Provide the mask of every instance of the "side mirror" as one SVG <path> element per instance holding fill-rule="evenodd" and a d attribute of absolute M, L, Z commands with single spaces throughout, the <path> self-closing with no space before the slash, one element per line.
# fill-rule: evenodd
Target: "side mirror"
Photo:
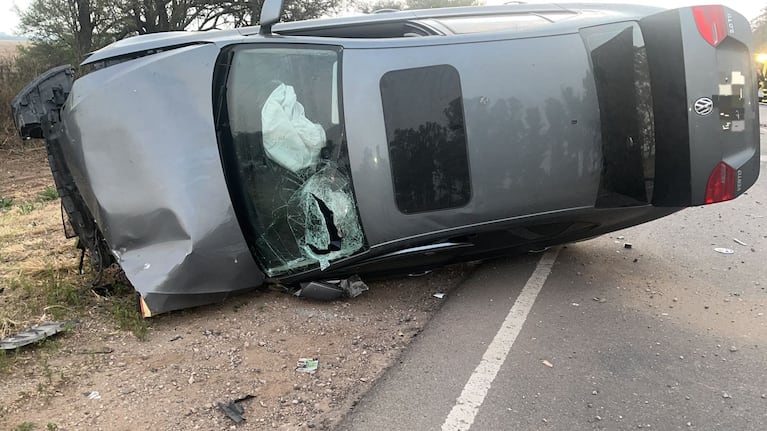
<path fill-rule="evenodd" d="M 272 34 L 272 26 L 280 21 L 283 11 L 283 0 L 265 0 L 262 7 L 259 20 L 260 27 L 259 32 L 260 35 L 268 35 Z"/>

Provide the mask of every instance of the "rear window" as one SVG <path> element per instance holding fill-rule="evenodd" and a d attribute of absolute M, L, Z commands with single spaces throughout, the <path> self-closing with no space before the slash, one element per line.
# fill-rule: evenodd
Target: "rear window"
<path fill-rule="evenodd" d="M 380 81 L 380 86 L 396 203 L 401 213 L 412 213 L 460 207 L 468 203 L 471 197 L 471 188 L 461 85 L 458 71 L 450 65 L 431 66 L 387 72 Z"/>
<path fill-rule="evenodd" d="M 643 204 L 651 201 L 655 174 L 655 136 L 652 94 L 647 55 L 644 42 L 639 26 L 631 22 L 613 24 L 585 29 L 580 32 L 590 53 L 600 110 L 603 151 L 603 168 L 597 205 L 610 207 Z"/>

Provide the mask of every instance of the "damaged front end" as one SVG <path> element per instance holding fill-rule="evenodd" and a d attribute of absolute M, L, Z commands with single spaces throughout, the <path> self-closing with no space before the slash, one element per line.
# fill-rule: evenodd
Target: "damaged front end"
<path fill-rule="evenodd" d="M 87 250 L 96 278 L 92 281 L 95 286 L 99 281 L 103 270 L 112 264 L 114 260 L 101 232 L 83 199 L 67 164 L 63 144 L 65 137 L 61 114 L 62 109 L 71 91 L 75 73 L 71 65 L 63 65 L 52 69 L 44 73 L 26 86 L 12 101 L 13 119 L 21 139 L 45 139 L 49 164 L 61 204 L 62 221 L 66 238 L 78 237 L 77 247 L 82 251 L 79 267 L 80 274 L 83 269 L 83 259 Z"/>
<path fill-rule="evenodd" d="M 210 87 L 214 61 L 220 49 L 211 44 L 197 44 L 165 50 L 149 52 L 132 60 L 112 63 L 76 79 L 71 67 L 55 68 L 31 83 L 14 100 L 14 118 L 22 138 L 44 138 L 47 144 L 50 164 L 62 202 L 68 235 L 78 235 L 80 247 L 88 250 L 97 272 L 116 262 L 141 297 L 141 312 L 146 316 L 220 301 L 235 292 L 253 288 L 263 283 L 264 277 L 250 254 L 236 220 L 224 181 L 212 118 Z M 189 69 L 188 64 L 209 65 Z"/>
<path fill-rule="evenodd" d="M 269 278 L 277 282 L 289 276 L 294 281 L 329 278 L 318 275 L 335 263 L 367 250 L 353 191 L 340 105 L 340 49 L 333 47 L 272 47 L 237 45 L 223 49 L 213 44 L 194 44 L 132 56 L 130 60 L 109 62 L 76 80 L 71 66 L 52 69 L 27 86 L 13 101 L 14 120 L 22 138 L 45 138 L 52 171 L 61 200 L 66 236 L 79 238 L 78 246 L 90 255 L 96 275 L 115 262 L 141 296 L 141 309 L 144 316 L 220 301 L 234 292 L 256 287 Z M 364 282 L 350 280 L 321 282 L 350 297 L 364 290 Z M 312 287 L 302 286 L 303 297 L 328 298 Z"/>

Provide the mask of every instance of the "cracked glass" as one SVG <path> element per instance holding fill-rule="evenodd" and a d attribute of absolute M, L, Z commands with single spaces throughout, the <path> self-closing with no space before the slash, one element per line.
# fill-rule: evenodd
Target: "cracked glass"
<path fill-rule="evenodd" d="M 240 206 L 246 214 L 238 214 L 239 218 L 245 217 L 251 249 L 268 276 L 276 276 L 319 267 L 324 270 L 335 260 L 349 256 L 364 248 L 365 243 L 351 186 L 348 156 L 343 138 L 339 100 L 339 51 L 326 48 L 262 47 L 235 50 L 228 77 L 226 101 L 235 162 L 235 178 L 238 183 Z"/>

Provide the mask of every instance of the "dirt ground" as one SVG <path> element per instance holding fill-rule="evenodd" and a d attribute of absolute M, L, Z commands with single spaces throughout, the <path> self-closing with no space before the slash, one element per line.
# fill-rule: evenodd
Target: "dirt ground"
<path fill-rule="evenodd" d="M 47 267 L 73 283 L 85 300 L 72 314 L 82 322 L 69 332 L 55 337 L 53 341 L 8 354 L 0 388 L 0 429 L 113 430 L 330 429 L 420 332 L 441 303 L 432 294 L 451 291 L 473 268 L 471 264 L 450 267 L 422 277 L 367 281 L 370 289 L 357 298 L 325 303 L 296 298 L 273 288 L 262 288 L 215 305 L 163 315 L 150 319 L 145 341 L 118 327 L 113 314 L 108 313 L 110 299 L 98 297 L 90 291 L 87 277 L 76 275 L 78 253 L 72 240 L 65 240 L 61 227 L 58 201 L 37 204 L 33 211 L 6 210 L 0 217 L 0 311 L 8 327 L 19 329 L 49 318 L 48 310 L 25 309 L 25 290 L 11 281 Z M 0 195 L 18 202 L 30 201 L 52 183 L 42 144 L 0 150 Z M 240 402 L 247 422 L 236 425 L 217 405 L 252 395 L 251 399 Z M 317 358 L 320 364 L 314 373 L 296 371 L 299 358 Z M 12 227 L 28 233 L 12 244 Z"/>

